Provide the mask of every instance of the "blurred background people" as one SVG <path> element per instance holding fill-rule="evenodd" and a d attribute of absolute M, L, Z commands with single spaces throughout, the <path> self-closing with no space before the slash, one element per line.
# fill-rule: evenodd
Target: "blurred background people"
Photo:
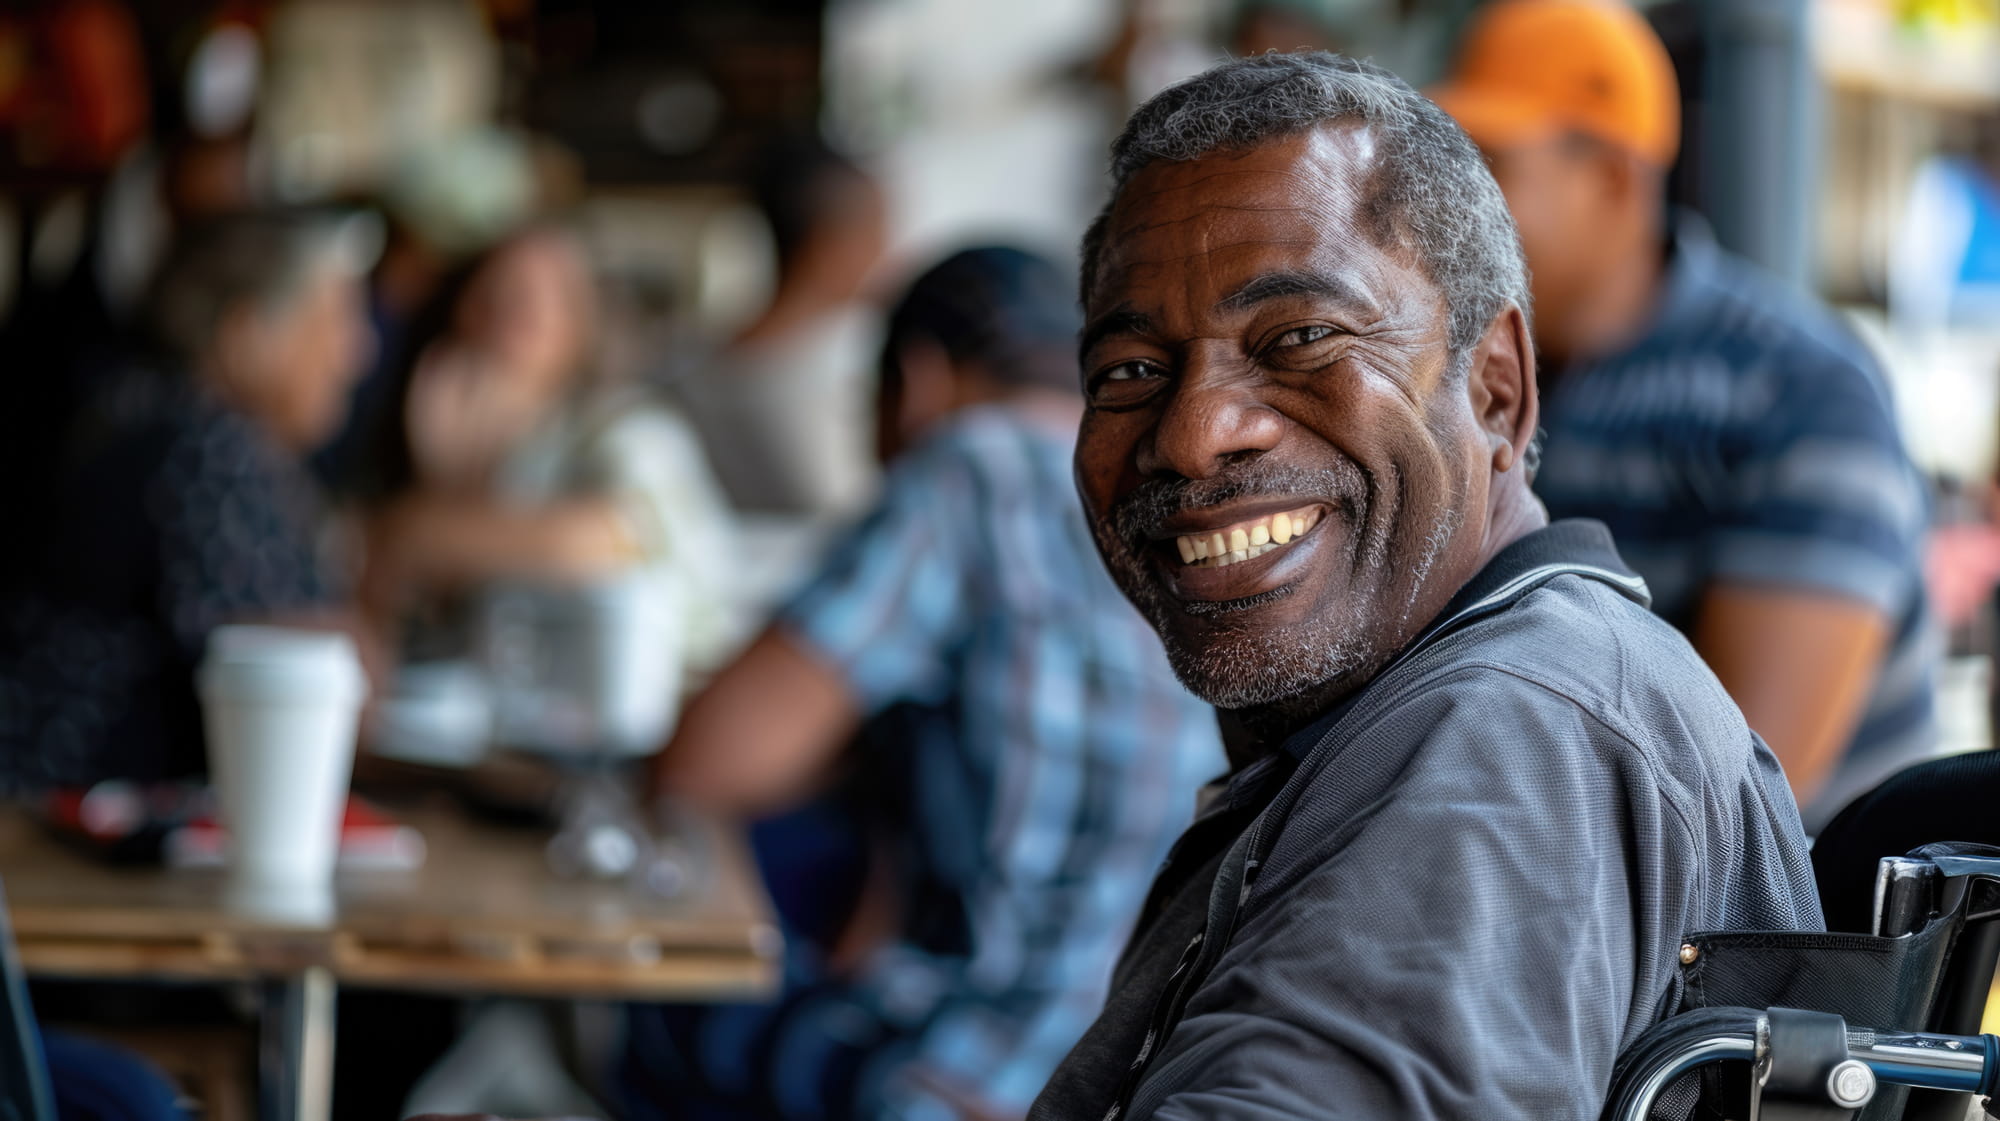
<path fill-rule="evenodd" d="M 1177 684 L 1140 618 L 1115 595 L 1094 555 L 1071 481 L 1070 454 L 1080 410 L 1072 351 L 1077 323 L 1068 272 L 1019 250 L 1000 247 L 960 251 L 918 278 L 888 318 L 876 426 L 889 471 L 876 508 L 842 539 L 770 628 L 695 701 L 657 762 L 660 789 L 699 807 L 765 822 L 756 833 L 759 859 L 791 936 L 785 991 L 775 1005 L 703 1011 L 635 1008 L 621 1082 L 631 1117 L 738 1115 L 801 1117 L 1018 1116 L 1093 1015 L 1124 932 L 1135 919 L 1148 873 L 1192 811 L 1194 788 L 1222 765 L 1212 716 Z"/>
<path fill-rule="evenodd" d="M 504 580 L 580 586 L 643 573 L 673 587 L 681 610 L 672 635 L 690 663 L 710 666 L 720 657 L 732 624 L 727 584 L 730 520 L 692 430 L 643 387 L 607 372 L 598 358 L 601 312 L 592 266 L 578 242 L 553 228 L 540 228 L 507 239 L 467 267 L 463 281 L 444 290 L 440 333 L 411 347 L 413 365 L 402 412 L 411 483 L 372 522 L 364 595 L 371 610 L 389 619 L 424 596 L 481 589 Z"/>
<path fill-rule="evenodd" d="M 709 452 L 734 502 L 747 509 L 851 517 L 868 500 L 876 477 L 868 439 L 867 372 L 877 345 L 879 327 L 868 290 L 888 248 L 887 201 L 875 179 L 814 135 L 775 139 L 756 157 L 748 181 L 749 194 L 768 226 L 777 266 L 770 301 L 714 357 L 712 368 L 693 371 L 681 385 L 699 423 L 712 434 Z"/>
<path fill-rule="evenodd" d="M 187 231 L 156 277 L 145 305 L 150 350 L 101 385 L 71 423 L 59 458 L 42 466 L 47 482 L 40 515 L 8 551 L 9 576 L 0 605 L 0 782 L 16 792 L 120 778 L 148 781 L 197 773 L 204 757 L 193 673 L 211 629 L 225 622 L 263 621 L 349 626 L 345 578 L 325 536 L 317 494 L 300 458 L 341 421 L 348 385 L 369 353 L 354 247 L 341 225 L 321 216 L 244 212 Z"/>
<path fill-rule="evenodd" d="M 1546 438 L 1536 488 L 1553 517 L 1595 517 L 1609 525 L 1626 560 L 1649 581 L 1655 610 L 1686 632 L 1783 764 L 1813 830 L 1850 798 L 1933 748 L 1937 735 L 1932 695 L 1938 647 L 1926 617 L 1921 559 L 1927 512 L 1923 483 L 1905 452 L 1883 375 L 1865 348 L 1824 308 L 1717 246 L 1699 216 L 1665 209 L 1664 177 L 1680 143 L 1677 83 L 1666 50 L 1640 15 L 1610 0 L 1506 0 L 1485 9 L 1468 31 L 1451 78 L 1433 93 L 1483 148 L 1515 215 L 1530 266 Z"/>
<path fill-rule="evenodd" d="M 1903 330 L 1934 331 L 2000 319 L 2000 113 L 1986 113 L 1973 123 L 1970 151 L 1931 156 L 1916 169 L 1888 263 L 1887 311 Z"/>
<path fill-rule="evenodd" d="M 1109 942 L 1063 933 L 1074 884 L 1099 880 L 1095 915 L 1136 904 L 1143 822 L 1092 817 L 1097 781 L 1170 784 L 1138 763 L 1046 747 L 1077 696 L 1169 688 L 1148 674 L 1066 674 L 992 653 L 1040 627 L 1100 625 L 1094 562 L 986 498 L 1068 491 L 1068 470 L 1025 402 L 1066 400 L 1073 361 L 1050 359 L 1064 392 L 1030 391 L 959 335 L 899 347 L 878 396 L 882 293 L 959 244 L 1073 245 L 1101 201 L 1104 144 L 1127 108 L 1222 53 L 1332 45 L 1433 83 L 1478 0 L 748 0 L 652 5 L 599 1 L 27 0 L 0 9 L 0 505 L 13 532 L 0 558 L 0 781 L 9 790 L 198 767 L 201 747 L 186 675 L 199 630 L 220 617 L 342 619 L 347 587 L 365 588 L 409 665 L 377 690 L 359 781 L 376 798 L 480 789 L 497 774 L 547 792 L 553 757 L 483 728 L 450 749 L 437 729 L 386 718 L 444 657 L 477 659 L 483 621 L 522 599 L 616 606 L 620 585 L 682 588 L 688 616 L 600 663 L 647 685 L 671 721 L 679 690 L 657 659 L 725 665 L 770 608 L 789 603 L 746 666 L 793 660 L 842 702 L 769 740 L 788 765 L 744 778 L 757 810 L 796 807 L 755 834 L 801 955 L 787 1006 L 716 1023 L 821 1029 L 834 1014 L 806 993 L 855 998 L 872 1062 L 1003 1112 L 1063 1028 L 1073 983 Z M 1848 704 L 1808 710 L 1798 742 L 1887 766 L 1920 732 L 1931 665 L 1912 640 L 1911 541 L 1923 516 L 1869 363 L 1815 307 L 1708 248 L 1681 207 L 1713 217 L 1719 243 L 1836 304 L 1890 375 L 1901 442 L 1945 496 L 1933 518 L 1984 521 L 2000 432 L 2000 325 L 1991 296 L 1992 123 L 2000 117 L 2000 16 L 1991 5 L 1878 0 L 1635 0 L 1621 47 L 1553 27 L 1463 72 L 1504 128 L 1480 134 L 1511 190 L 1534 265 L 1551 424 L 1543 490 L 1555 508 L 1611 520 L 1674 620 L 1694 633 L 1775 743 L 1801 680 Z M 293 205 L 342 206 L 373 267 L 374 367 L 357 382 L 331 368 L 346 343 L 249 346 L 263 331 L 220 328 L 187 353 L 286 351 L 281 389 L 349 419 L 308 438 L 274 397 L 222 393 L 181 350 L 156 344 L 145 283 L 164 253 L 221 219 Z M 518 1072 L 529 1065 L 460 1027 L 456 1004 L 342 987 L 336 1116 L 392 1116 L 448 1040 Z M 2000 533 L 1968 526 L 1932 554 L 1957 656 L 1938 677 L 1941 741 L 1984 748 Z M 240 1011 L 181 987 L 155 1007 L 131 991 L 40 1006 L 64 1023 L 241 1024 Z M 319 544 L 320 501 L 295 465 L 307 447 L 337 515 L 376 513 L 369 579 Z M 307 307 L 283 251 L 242 284 L 240 327 Z M 1661 30 L 1678 78 L 1681 146 L 1636 89 L 1677 101 L 1635 19 Z M 875 445 L 901 457 L 886 505 L 828 558 L 820 547 L 875 501 Z M 742 1100 L 796 1090 L 768 1070 L 691 1084 Z M 724 1051 L 739 1038 L 674 1015 L 642 1030 Z M 1064 592 L 1014 626 L 1000 622 L 1037 579 Z M 575 663 L 552 629 L 518 645 L 542 663 Z M 716 743 L 722 708 L 705 704 L 682 743 Z M 1765 232 L 1802 230 L 1812 255 L 1774 252 Z M 1830 808 L 1848 772 L 1828 763 L 1818 802 Z M 686 780 L 725 783 L 691 747 Z M 952 478 L 1006 480 L 959 502 Z M 1003 456 L 1000 422 L 1034 435 Z M 874 547 L 936 525 L 921 548 Z M 193 573 L 140 595 L 148 571 Z M 1805 659 L 1742 639 L 1793 639 Z M 969 914 L 956 935 L 918 919 Z"/>
<path fill-rule="evenodd" d="M 1231 55 L 1242 57 L 1273 51 L 1284 52 L 1319 49 L 1368 58 L 1395 71 L 1406 80 L 1420 83 L 1434 78 L 1449 44 L 1449 30 L 1477 5 L 1467 0 L 1240 0 L 1233 7 L 1226 39 Z"/>

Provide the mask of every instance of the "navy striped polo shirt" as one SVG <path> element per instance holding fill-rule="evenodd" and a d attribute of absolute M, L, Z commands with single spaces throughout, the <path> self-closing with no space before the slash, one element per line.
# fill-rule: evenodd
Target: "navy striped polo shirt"
<path fill-rule="evenodd" d="M 1825 822 L 1843 803 L 1935 746 L 1934 677 L 1939 647 L 1928 621 L 1921 578 L 1921 552 L 1929 513 L 1924 483 L 1902 446 L 1887 385 L 1871 355 L 1828 310 L 1718 247 L 1698 216 L 1676 215 L 1662 305 L 1645 333 L 1622 353 L 1571 365 L 1548 387 L 1543 400 L 1544 454 L 1535 488 L 1554 518 L 1594 518 L 1611 528 L 1621 555 L 1651 585 L 1655 611 L 1684 632 L 1691 628 L 1703 593 L 1713 581 L 1770 585 L 1853 597 L 1881 609 L 1893 623 L 1893 638 L 1857 732 L 1841 763 L 1804 815 L 1809 832 Z"/>

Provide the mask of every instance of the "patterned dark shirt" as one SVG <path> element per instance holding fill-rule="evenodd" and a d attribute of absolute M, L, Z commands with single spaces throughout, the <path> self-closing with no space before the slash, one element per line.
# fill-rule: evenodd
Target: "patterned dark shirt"
<path fill-rule="evenodd" d="M 1939 651 L 1926 615 L 1920 565 L 1928 509 L 1922 480 L 1904 451 L 1885 380 L 1865 348 L 1828 313 L 1720 249 L 1691 214 L 1677 223 L 1662 307 L 1646 333 L 1624 352 L 1565 369 L 1543 399 L 1546 454 L 1534 487 L 1554 518 L 1592 518 L 1609 525 L 1622 556 L 1651 586 L 1656 612 L 1685 632 L 1693 625 L 1704 592 L 1719 581 L 1825 593 L 1872 605 L 1890 620 L 1892 638 L 1859 726 L 1841 764 L 1804 814 L 1811 832 L 1854 796 L 1933 748 L 1936 738 L 1932 680 Z"/>
<path fill-rule="evenodd" d="M 339 598 L 320 553 L 318 496 L 298 463 L 249 419 L 227 409 L 185 379 L 141 371 L 112 382 L 84 411 L 51 475 L 50 524 L 23 533 L 15 568 L 20 574 L 0 602 L 0 786 L 14 795 L 54 785 L 81 785 L 112 777 L 151 781 L 200 771 L 203 742 L 192 677 L 210 630 L 218 624 L 325 608 Z"/>

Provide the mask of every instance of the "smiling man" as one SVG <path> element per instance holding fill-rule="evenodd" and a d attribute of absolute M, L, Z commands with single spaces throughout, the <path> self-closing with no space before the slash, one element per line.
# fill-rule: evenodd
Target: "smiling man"
<path fill-rule="evenodd" d="M 1036 1118 L 1596 1117 L 1618 1051 L 1680 1002 L 1679 945 L 1694 930 L 1817 926 L 1818 913 L 1796 811 L 1774 760 L 1685 641 L 1646 610 L 1646 593 L 1595 522 L 1549 523 L 1529 489 L 1537 411 L 1525 270 L 1508 208 L 1473 145 L 1439 109 L 1383 70 L 1332 55 L 1301 53 L 1232 61 L 1165 92 L 1138 110 L 1113 148 L 1113 198 L 1084 242 L 1082 359 L 1088 406 L 1075 456 L 1079 486 L 1107 567 L 1157 629 L 1183 682 L 1222 711 L 1234 766 L 1158 877 L 1105 1009 L 1036 1103 Z"/>

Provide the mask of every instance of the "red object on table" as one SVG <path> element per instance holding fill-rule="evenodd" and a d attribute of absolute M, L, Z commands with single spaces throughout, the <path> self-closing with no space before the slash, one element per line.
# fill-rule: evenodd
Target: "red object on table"
<path fill-rule="evenodd" d="M 423 834 L 413 827 L 397 821 L 362 800 L 350 796 L 345 809 L 338 858 L 340 867 L 382 870 L 408 870 L 421 867 L 427 854 Z M 164 861 L 168 867 L 185 868 L 222 866 L 228 832 L 210 815 L 204 815 L 168 833 L 164 845 Z"/>

